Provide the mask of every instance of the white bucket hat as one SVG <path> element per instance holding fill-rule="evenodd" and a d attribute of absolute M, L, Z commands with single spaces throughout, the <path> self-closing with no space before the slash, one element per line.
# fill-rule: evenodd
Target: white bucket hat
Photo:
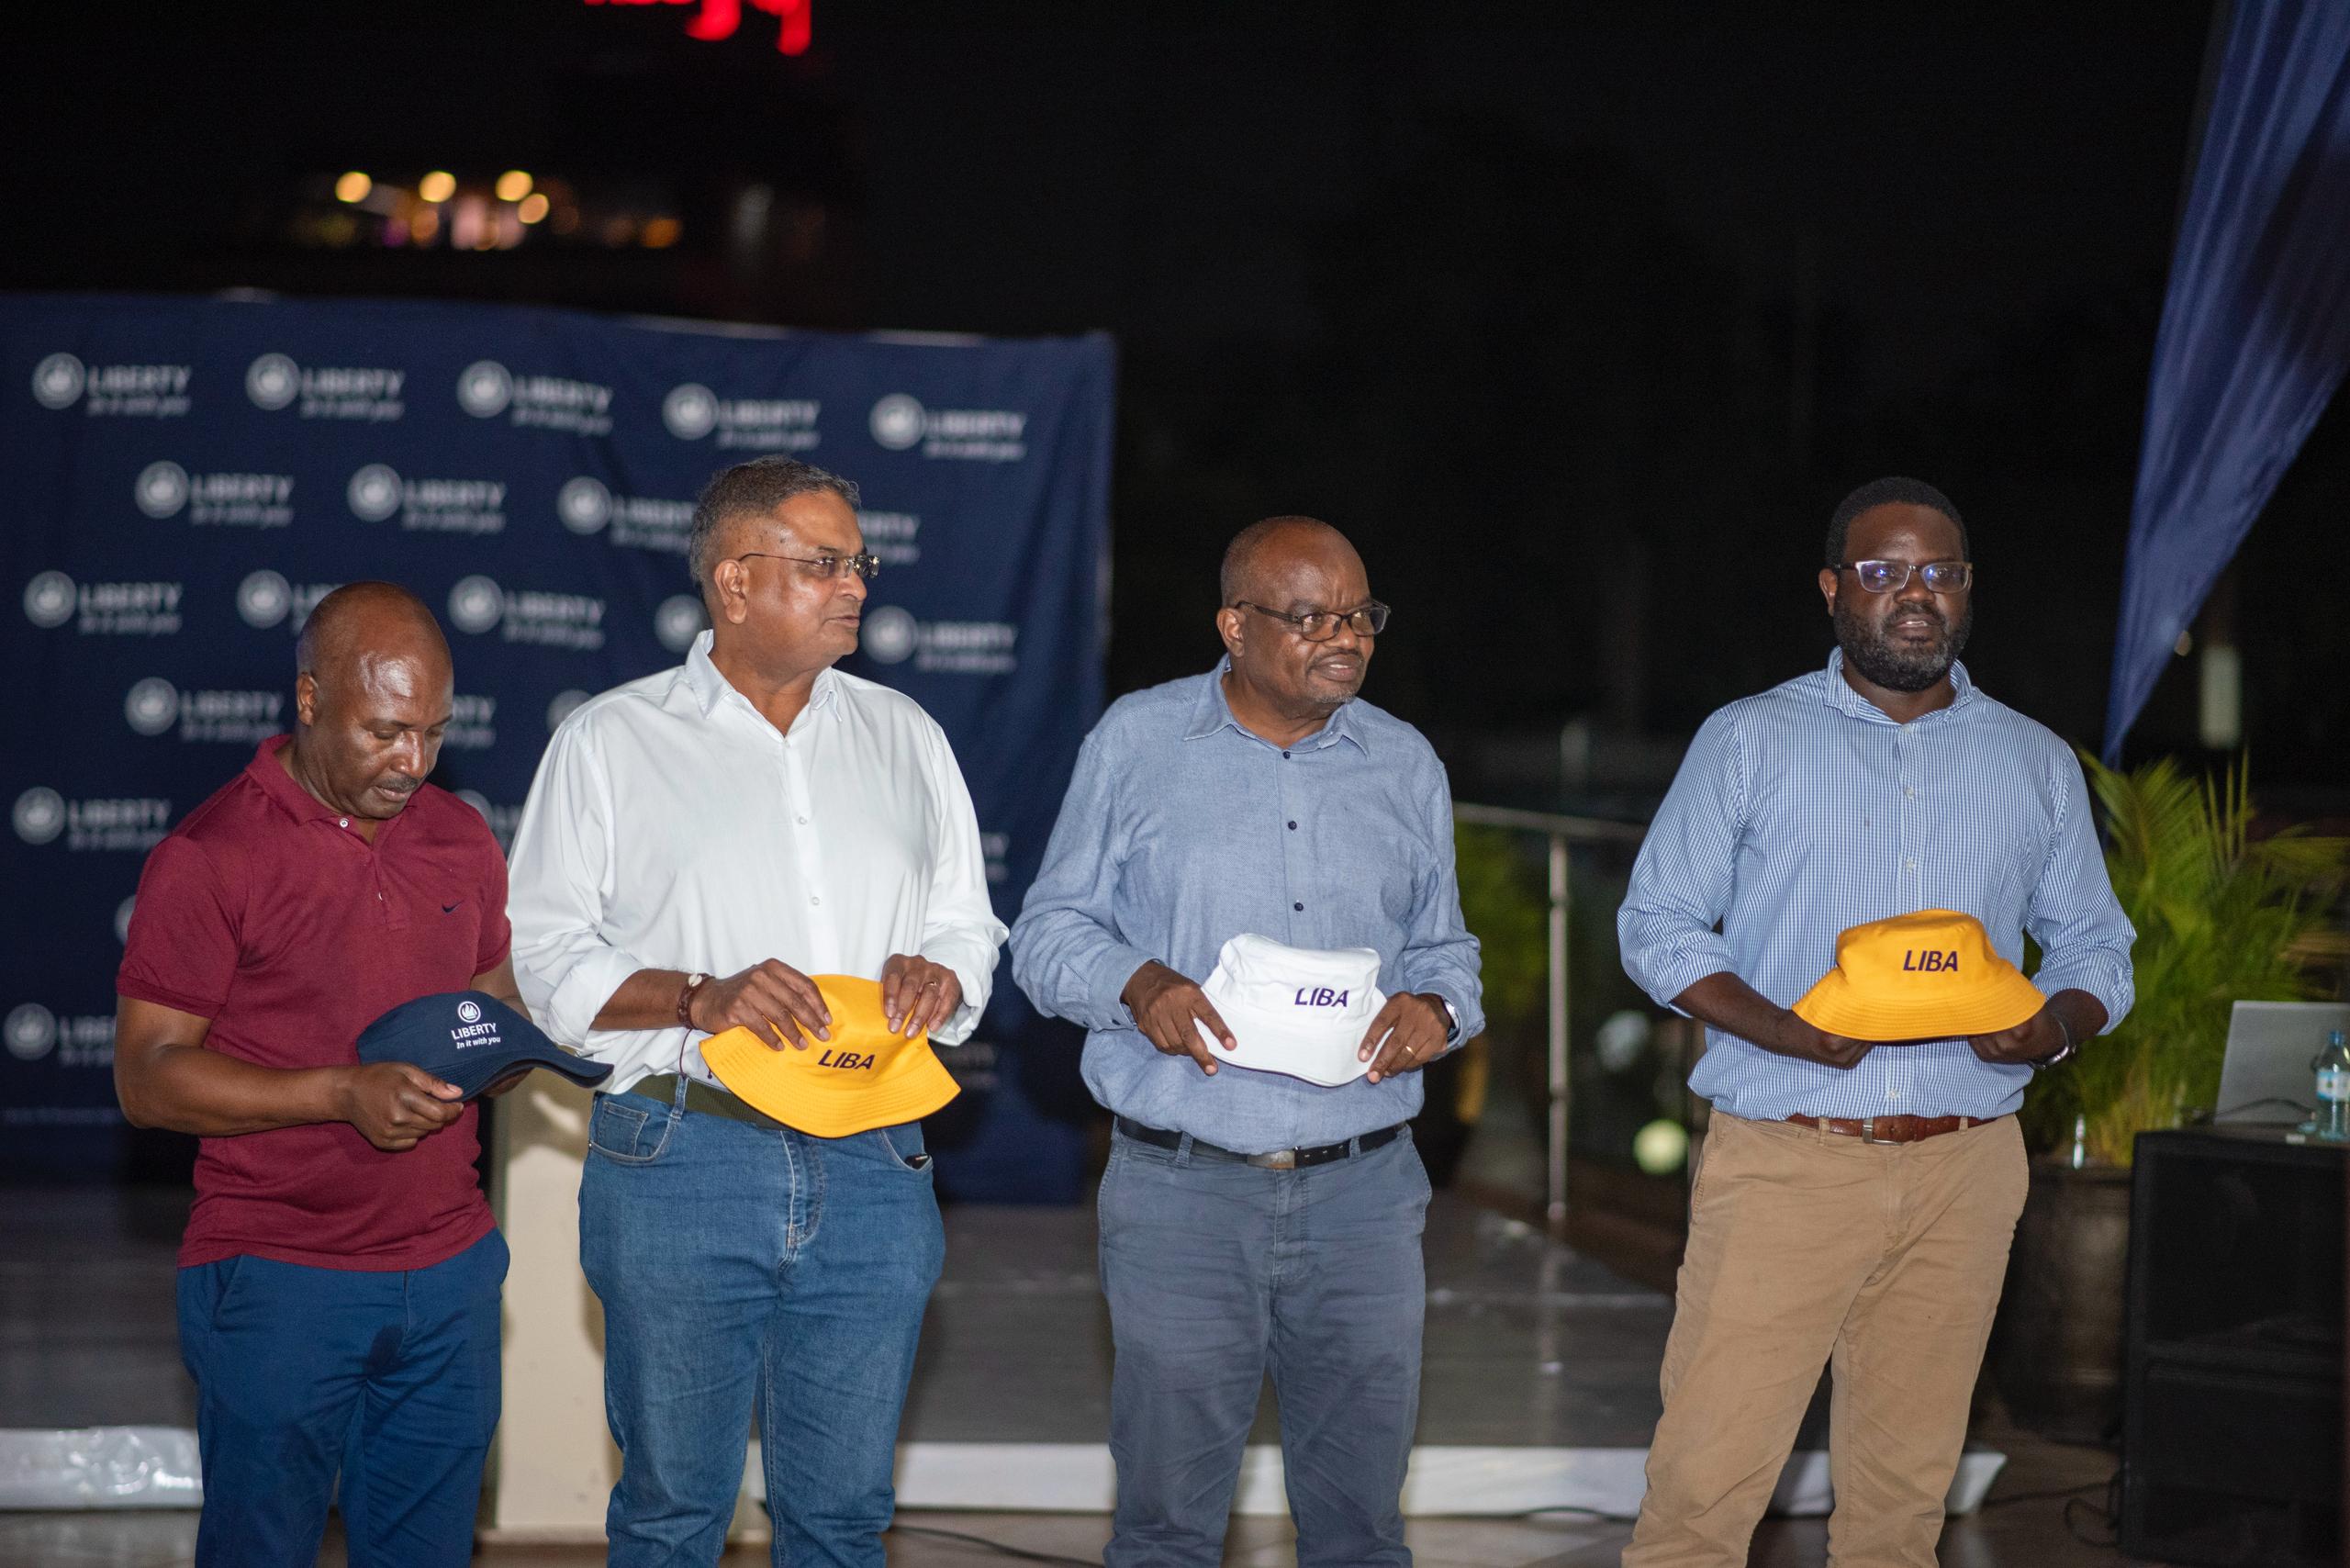
<path fill-rule="evenodd" d="M 1357 1058 L 1365 1034 L 1386 1000 L 1376 985 L 1381 956 L 1370 947 L 1326 950 L 1295 948 L 1258 935 L 1242 934 L 1223 944 L 1217 966 L 1202 988 L 1233 1034 L 1237 1048 L 1228 1054 L 1203 1022 L 1199 1026 L 1218 1061 L 1255 1070 L 1283 1073 L 1330 1087 L 1346 1084 L 1368 1073 L 1371 1064 Z"/>

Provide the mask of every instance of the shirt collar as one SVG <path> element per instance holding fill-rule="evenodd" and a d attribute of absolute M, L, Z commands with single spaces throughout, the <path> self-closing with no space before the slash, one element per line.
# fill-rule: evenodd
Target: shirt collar
<path fill-rule="evenodd" d="M 319 822 L 341 828 L 349 825 L 346 815 L 320 801 L 289 774 L 281 756 L 294 740 L 289 733 L 263 739 L 244 772 L 274 804 L 297 823 Z M 379 845 L 413 807 L 413 799 L 407 809 L 376 822 L 374 842 Z"/>
<path fill-rule="evenodd" d="M 712 715 L 730 694 L 746 709 L 752 706 L 716 667 L 711 652 L 714 646 L 714 632 L 706 629 L 697 635 L 688 653 L 683 670 L 683 681 L 705 716 Z M 819 671 L 812 683 L 808 711 L 822 711 L 830 706 L 839 687 L 839 678 L 834 669 L 829 666 Z"/>
<path fill-rule="evenodd" d="M 1188 741 L 1207 737 L 1226 727 L 1249 739 L 1262 742 L 1264 738 L 1247 729 L 1232 713 L 1224 691 L 1223 678 L 1230 668 L 1228 655 L 1203 677 L 1190 713 L 1183 738 Z M 1320 749 L 1342 740 L 1349 742 L 1364 756 L 1371 754 L 1361 725 L 1351 717 L 1356 704 L 1351 700 L 1338 708 L 1320 730 L 1296 743 L 1291 749 Z"/>
<path fill-rule="evenodd" d="M 1830 652 L 1825 672 L 1824 697 L 1829 705 L 1851 716 L 1879 722 L 1898 723 L 1853 688 L 1843 677 L 1845 658 L 1841 646 Z M 1945 714 L 1955 713 L 1969 706 L 1977 695 L 1963 661 L 1953 660 L 1947 674 L 1955 694 L 1950 707 L 1924 714 L 1916 722 L 1928 722 Z"/>

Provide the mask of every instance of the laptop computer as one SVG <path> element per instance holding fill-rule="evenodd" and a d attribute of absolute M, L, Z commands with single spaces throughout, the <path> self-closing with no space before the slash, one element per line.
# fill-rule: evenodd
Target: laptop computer
<path fill-rule="evenodd" d="M 2314 1076 L 2311 1064 L 2333 1029 L 2350 1030 L 2350 1003 L 2235 1001 L 2232 1006 L 2214 1121 L 2224 1124 L 2297 1124 L 2314 1113 Z"/>

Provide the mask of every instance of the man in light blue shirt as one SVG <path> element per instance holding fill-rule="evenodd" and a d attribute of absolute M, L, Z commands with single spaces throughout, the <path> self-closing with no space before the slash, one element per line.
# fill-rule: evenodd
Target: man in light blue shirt
<path fill-rule="evenodd" d="M 1045 860 L 1012 935 L 1014 979 L 1040 1011 L 1086 1025 L 1083 1076 L 1117 1124 L 1101 1195 L 1102 1267 L 1116 1349 L 1111 1427 L 1120 1494 L 1107 1565 L 1218 1563 L 1245 1441 L 1268 1371 L 1278 1395 L 1300 1568 L 1407 1564 L 1399 1499 L 1416 1417 L 1425 1291 L 1420 1240 L 1429 1188 L 1405 1124 L 1423 1103 L 1417 1070 L 1482 1028 L 1476 940 L 1463 929 L 1455 879 L 1449 790 L 1442 766 L 1416 730 L 1356 697 L 1388 610 L 1371 597 L 1362 562 L 1337 530 L 1309 518 L 1274 518 L 1243 530 L 1225 554 L 1217 622 L 1227 656 L 1214 671 L 1122 698 L 1088 736 Z M 1385 1001 L 1357 1048 L 1367 1075 L 1337 1088 L 1219 1061 L 1234 1036 L 1202 988 L 1226 940 L 1246 933 L 1307 949 L 1373 948 Z"/>
<path fill-rule="evenodd" d="M 2130 1008 L 2132 929 L 2109 886 L 2080 766 L 2058 736 L 1977 690 L 1956 658 L 1971 628 L 1971 567 L 1964 526 L 1948 498 L 1915 479 L 1885 479 L 1856 490 L 1834 513 L 1818 581 L 1841 644 L 1824 669 L 1718 710 L 1700 729 L 1639 853 L 1618 923 L 1625 968 L 1654 998 L 1707 1024 L 1707 1047 L 1690 1082 L 1716 1109 L 1692 1188 L 1690 1233 L 1663 1372 L 1665 1406 L 1648 1461 L 1649 1489 L 1625 1568 L 1740 1565 L 1824 1362 L 1833 1360 L 1831 1561 L 1930 1567 L 2028 1173 L 2014 1113 L 2034 1071 L 2063 1060 Z M 2044 953 L 2033 982 L 2048 999 L 2035 1016 L 2001 1033 L 1881 1045 L 1828 1035 L 1788 1010 L 1835 962 L 1837 935 L 1851 926 L 1932 908 L 1975 916 L 2009 963 L 2020 964 L 2027 932 Z"/>

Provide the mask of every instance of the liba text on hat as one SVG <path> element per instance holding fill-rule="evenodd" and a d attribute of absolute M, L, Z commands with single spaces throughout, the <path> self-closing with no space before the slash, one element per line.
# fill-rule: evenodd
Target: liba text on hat
<path fill-rule="evenodd" d="M 907 1038 L 890 1030 L 878 980 L 837 975 L 811 976 L 832 1014 L 827 1039 L 778 1050 L 747 1027 L 733 1027 L 701 1041 L 702 1057 L 720 1082 L 742 1100 L 784 1125 L 819 1137 L 836 1137 L 918 1120 L 951 1102 L 960 1088 L 932 1050 L 926 1031 Z"/>
<path fill-rule="evenodd" d="M 1999 1032 L 2025 1023 L 2041 1010 L 2046 999 L 2016 968 L 1997 952 L 1980 922 L 1971 915 L 1937 908 L 1856 925 L 1838 935 L 1836 965 L 1794 1005 L 1793 1012 L 1823 1031 L 1851 1038 L 1881 1042 L 1935 1039 Z"/>
<path fill-rule="evenodd" d="M 1370 948 L 1313 949 L 1292 947 L 1257 934 L 1241 934 L 1223 944 L 1217 966 L 1202 988 L 1232 1033 L 1237 1048 L 1227 1054 L 1203 1024 L 1200 1030 L 1216 1048 L 1216 1059 L 1253 1070 L 1283 1073 L 1326 1086 L 1343 1085 L 1369 1073 L 1371 1063 L 1358 1058 L 1366 1032 L 1386 1001 L 1376 983 L 1381 963 L 1379 952 Z"/>
<path fill-rule="evenodd" d="M 583 1058 L 560 1047 L 521 1013 L 484 991 L 467 991 L 428 995 L 392 1008 L 370 1024 L 358 1038 L 357 1052 L 362 1062 L 397 1061 L 410 1063 L 458 1087 L 469 1100 L 509 1074 L 544 1067 L 587 1087 L 602 1082 L 612 1070 L 610 1065 Z"/>

